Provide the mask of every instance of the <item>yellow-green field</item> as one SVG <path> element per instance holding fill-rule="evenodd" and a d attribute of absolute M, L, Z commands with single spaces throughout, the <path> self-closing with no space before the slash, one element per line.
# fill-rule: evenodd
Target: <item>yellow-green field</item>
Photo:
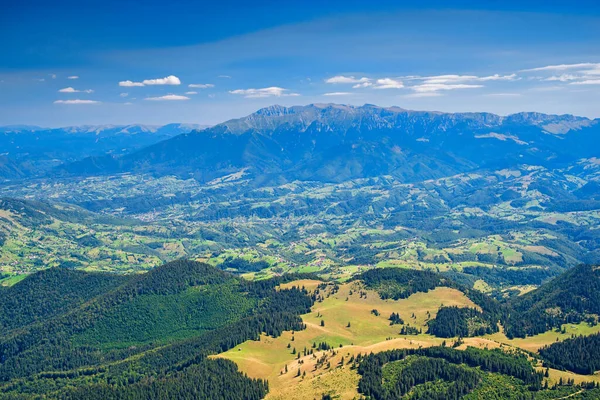
<path fill-rule="evenodd" d="M 577 336 L 582 335 L 586 336 L 592 334 L 600 332 L 600 325 L 590 326 L 584 322 L 577 324 L 566 324 L 562 326 L 566 332 L 564 333 L 550 331 L 540 334 L 523 338 L 519 338 L 509 339 L 501 332 L 496 333 L 484 336 L 484 338 L 513 346 L 532 352 L 537 352 L 541 347 L 552 344 L 557 341 L 561 341 L 569 338 L 573 335 Z"/>
<path fill-rule="evenodd" d="M 376 292 L 364 289 L 358 281 L 340 285 L 338 293 L 332 293 L 332 286 L 320 291 L 324 298 L 323 302 L 316 302 L 311 312 L 302 316 L 308 328 L 297 332 L 285 332 L 278 338 L 262 336 L 260 341 L 248 341 L 220 355 L 237 363 L 241 370 L 250 376 L 269 379 L 271 391 L 268 398 L 279 399 L 309 398 L 318 397 L 334 389 L 335 393 L 343 394 L 342 398 L 353 398 L 356 394 L 357 375 L 347 367 L 336 369 L 342 357 L 347 361 L 352 355 L 382 351 L 395 348 L 415 348 L 442 344 L 443 340 L 426 334 L 414 335 L 399 335 L 400 325 L 390 326 L 389 317 L 392 312 L 399 313 L 406 324 L 425 330 L 427 319 L 434 318 L 440 305 L 477 307 L 458 290 L 439 287 L 427 293 L 417 293 L 404 300 L 381 300 Z M 315 352 L 316 358 L 311 355 L 298 357 L 292 353 L 293 349 L 302 353 L 305 347 L 310 351 L 313 343 L 325 342 L 334 347 L 335 355 L 328 351 Z M 314 291 L 320 282 L 308 280 L 287 283 L 284 287 L 299 286 Z M 331 368 L 322 367 L 315 369 L 316 360 L 326 353 Z M 490 340 L 480 345 L 481 339 L 467 339 L 473 345 L 498 346 Z M 307 376 L 297 378 L 298 368 Z M 377 317 L 371 312 L 375 308 L 381 314 Z M 361 291 L 366 292 L 366 298 L 359 295 Z M 288 372 L 284 373 L 287 364 Z"/>
<path fill-rule="evenodd" d="M 334 292 L 332 285 L 318 291 L 323 301 L 317 301 L 310 312 L 302 316 L 307 329 L 295 332 L 284 332 L 278 339 L 262 335 L 259 341 L 248 341 L 220 355 L 235 362 L 243 372 L 251 377 L 268 379 L 271 393 L 266 397 L 273 400 L 304 399 L 320 399 L 323 394 L 334 394 L 341 399 L 353 399 L 358 397 L 357 386 L 359 375 L 347 365 L 350 358 L 360 353 L 364 354 L 398 348 L 415 348 L 439 345 L 445 340 L 427 334 L 411 335 L 399 335 L 401 325 L 390 325 L 388 318 L 392 312 L 399 313 L 406 324 L 426 331 L 427 320 L 434 318 L 440 306 L 478 307 L 459 290 L 442 287 L 437 288 L 427 293 L 417 293 L 404 300 L 382 300 L 375 291 L 365 289 L 360 282 L 340 284 L 338 292 Z M 543 346 L 569 337 L 573 334 L 588 334 L 600 332 L 600 326 L 592 328 L 584 323 L 576 325 L 565 325 L 566 333 L 549 332 L 524 339 L 509 339 L 502 333 L 473 338 L 466 338 L 459 349 L 465 349 L 468 345 L 483 348 L 494 348 L 504 345 L 535 352 Z M 595 380 L 600 381 L 600 376 L 590 377 L 550 369 L 550 383 L 557 381 L 561 378 L 573 378 L 577 382 Z M 314 280 L 302 280 L 288 283 L 281 287 L 304 287 L 310 291 L 316 291 L 321 282 Z M 314 343 L 325 342 L 332 346 L 332 350 L 310 352 Z M 374 315 L 371 310 L 378 310 L 379 316 Z M 449 346 L 455 339 L 446 339 Z M 323 356 L 325 363 L 317 363 Z M 308 355 L 303 355 L 306 347 Z M 341 365 L 342 357 L 346 363 Z M 366 297 L 359 294 L 366 293 Z"/>

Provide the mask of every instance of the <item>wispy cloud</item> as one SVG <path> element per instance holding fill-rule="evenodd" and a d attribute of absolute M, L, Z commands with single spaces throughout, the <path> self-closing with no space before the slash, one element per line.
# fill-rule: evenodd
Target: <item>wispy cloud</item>
<path fill-rule="evenodd" d="M 560 74 L 562 75 L 552 76 L 551 76 L 542 80 L 549 81 L 555 81 L 566 82 L 576 80 L 580 78 L 576 75 L 570 74 Z"/>
<path fill-rule="evenodd" d="M 492 93 L 484 94 L 484 96 L 491 97 L 519 97 L 523 95 L 519 93 L 510 93 L 508 92 L 504 93 L 500 92 L 502 93 Z"/>
<path fill-rule="evenodd" d="M 591 79 L 589 80 L 585 80 L 576 82 L 572 82 L 569 84 L 574 85 L 600 85 L 600 79 Z"/>
<path fill-rule="evenodd" d="M 187 95 L 195 95 L 199 93 L 195 91 L 194 91 L 189 91 L 184 93 Z"/>
<path fill-rule="evenodd" d="M 516 74 L 506 75 L 502 75 L 496 74 L 488 76 L 460 75 L 444 75 L 421 77 L 412 77 L 410 79 L 421 80 L 426 84 L 452 84 L 468 82 L 475 82 L 498 81 L 509 81 L 518 79 Z"/>
<path fill-rule="evenodd" d="M 289 89 L 278 87 L 269 87 L 257 89 L 253 88 L 247 89 L 239 89 L 228 92 L 236 95 L 241 95 L 247 98 L 260 98 L 273 97 L 296 96 L 300 95 L 296 93 L 289 93 Z"/>
<path fill-rule="evenodd" d="M 442 94 L 438 92 L 417 92 L 415 93 L 411 93 L 403 96 L 403 97 L 410 98 L 421 98 L 434 97 L 438 97 L 442 96 Z"/>
<path fill-rule="evenodd" d="M 339 75 L 326 79 L 324 83 L 333 84 L 353 84 L 352 88 L 357 89 L 361 88 L 384 89 L 400 89 L 407 88 L 420 93 L 462 89 L 479 88 L 484 86 L 479 82 L 496 81 L 510 81 L 519 79 L 516 74 L 505 75 L 495 74 L 487 76 L 463 75 L 412 76 L 408 76 L 401 79 L 395 78 L 385 77 L 374 79 L 364 77 L 358 78 L 354 76 L 349 76 Z M 412 85 L 407 87 L 402 80 L 404 79 L 412 82 L 417 81 L 421 81 L 421 83 Z"/>
<path fill-rule="evenodd" d="M 73 76 L 69 76 L 66 78 L 72 80 L 79 79 L 79 76 L 74 75 Z"/>
<path fill-rule="evenodd" d="M 75 89 L 72 87 L 69 87 L 65 88 L 58 90 L 58 92 L 63 93 L 92 93 L 95 92 L 91 89 L 83 90 L 79 90 Z"/>
<path fill-rule="evenodd" d="M 526 72 L 547 71 L 563 71 L 573 69 L 597 68 L 600 66 L 600 63 L 591 63 L 587 62 L 585 63 L 566 64 L 550 65 L 541 67 L 526 69 L 521 70 L 520 72 Z"/>
<path fill-rule="evenodd" d="M 218 75 L 218 78 L 227 79 L 231 79 L 232 77 L 228 75 Z"/>
<path fill-rule="evenodd" d="M 343 96 L 352 95 L 352 93 L 348 92 L 330 92 L 328 93 L 324 93 L 323 96 Z"/>
<path fill-rule="evenodd" d="M 600 63 L 594 63 L 584 62 L 586 63 L 564 64 L 553 65 L 523 70 L 521 71 L 525 73 L 532 72 L 536 72 L 536 76 L 530 77 L 530 79 L 544 81 L 562 82 L 572 85 L 594 85 L 600 83 Z"/>
<path fill-rule="evenodd" d="M 121 92 L 120 97 L 124 97 L 123 98 L 128 96 L 130 94 L 128 93 L 122 93 Z"/>
<path fill-rule="evenodd" d="M 176 101 L 189 100 L 190 98 L 186 96 L 171 94 L 157 97 L 151 97 L 145 98 L 145 100 L 154 101 Z"/>
<path fill-rule="evenodd" d="M 446 75 L 428 76 L 423 77 L 419 76 L 405 77 L 411 81 L 421 81 L 421 83 L 409 86 L 410 89 L 417 93 L 434 93 L 444 91 L 470 89 L 475 89 L 484 87 L 483 83 L 493 81 L 512 81 L 520 79 L 516 74 L 504 75 L 497 74 L 486 76 L 467 75 L 447 74 Z"/>
<path fill-rule="evenodd" d="M 465 89 L 469 89 L 482 88 L 484 85 L 474 84 L 454 84 L 432 83 L 427 83 L 419 85 L 412 86 L 409 88 L 419 93 L 433 92 L 454 90 Z"/>
<path fill-rule="evenodd" d="M 216 85 L 212 84 L 189 84 L 188 87 L 193 88 L 205 89 L 210 88 L 212 88 Z"/>
<path fill-rule="evenodd" d="M 58 100 L 54 101 L 54 104 L 63 104 L 74 105 L 93 104 L 98 104 L 101 102 L 93 100 L 87 100 L 75 99 L 73 100 Z"/>

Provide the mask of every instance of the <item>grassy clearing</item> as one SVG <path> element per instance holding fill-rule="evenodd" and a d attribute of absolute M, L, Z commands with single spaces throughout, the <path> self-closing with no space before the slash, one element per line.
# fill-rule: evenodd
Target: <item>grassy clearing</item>
<path fill-rule="evenodd" d="M 417 293 L 404 300 L 381 300 L 376 292 L 364 289 L 358 281 L 339 285 L 339 292 L 333 293 L 331 285 L 327 290 L 321 290 L 324 300 L 315 304 L 310 313 L 301 316 L 308 327 L 304 331 L 284 332 L 278 339 L 262 335 L 259 341 L 248 341 L 220 355 L 237 363 L 240 369 L 252 377 L 268 379 L 271 388 L 267 399 L 319 399 L 324 394 L 335 394 L 341 399 L 352 399 L 358 396 L 357 389 L 358 377 L 356 371 L 349 369 L 348 360 L 360 353 L 378 352 L 398 348 L 415 348 L 439 345 L 445 340 L 424 333 L 417 335 L 399 335 L 400 325 L 390 325 L 388 318 L 392 312 L 399 313 L 406 324 L 425 330 L 427 321 L 435 316 L 440 305 L 476 307 L 464 294 L 454 289 L 440 287 L 427 293 Z M 600 332 L 600 326 L 593 327 L 584 324 L 565 324 L 566 333 L 549 332 L 524 339 L 509 340 L 502 332 L 482 337 L 466 338 L 459 349 L 465 349 L 469 346 L 484 348 L 496 348 L 502 345 L 519 348 L 534 352 L 543 346 L 579 334 L 585 335 Z M 578 382 L 594 380 L 600 381 L 600 376 L 589 377 L 550 369 L 550 383 L 571 378 Z M 281 287 L 303 286 L 313 292 L 321 282 L 313 280 L 301 280 L 288 283 Z M 327 342 L 334 349 L 327 351 L 314 351 L 314 355 L 309 354 L 313 343 Z M 327 362 L 321 364 L 316 361 L 324 355 Z M 360 291 L 366 291 L 367 296 L 361 298 Z M 379 316 L 373 315 L 372 310 L 378 310 Z M 454 339 L 445 339 L 450 346 Z M 309 353 L 304 356 L 304 347 Z M 341 364 L 342 357 L 346 363 Z"/>
<path fill-rule="evenodd" d="M 271 387 L 269 399 L 291 399 L 320 398 L 322 394 L 334 392 L 344 398 L 356 397 L 356 383 L 358 379 L 355 372 L 339 365 L 342 357 L 347 361 L 354 355 L 397 348 L 414 348 L 439 345 L 444 341 L 426 334 L 414 335 L 399 335 L 400 325 L 390 325 L 388 318 L 392 312 L 400 313 L 406 324 L 425 330 L 426 321 L 435 316 L 440 305 L 476 306 L 460 292 L 449 288 L 437 288 L 427 293 L 417 293 L 404 300 L 381 300 L 376 292 L 368 290 L 366 298 L 360 297 L 359 291 L 366 291 L 359 282 L 341 284 L 338 292 L 324 291 L 326 299 L 315 304 L 311 312 L 302 316 L 307 326 L 306 330 L 295 332 L 285 332 L 278 338 L 262 336 L 260 341 L 248 341 L 220 355 L 237 363 L 241 370 L 250 376 L 268 379 Z M 333 355 L 330 351 L 315 352 L 316 358 L 309 354 L 298 359 L 293 350 L 303 353 L 305 347 L 309 352 L 314 343 L 325 342 L 332 346 L 337 354 Z M 309 290 L 315 290 L 320 281 L 303 280 L 289 283 L 282 286 L 303 286 Z M 498 346 L 494 342 L 476 338 L 465 340 L 469 344 L 476 346 Z M 326 353 L 331 367 L 316 367 L 316 360 Z M 381 315 L 375 316 L 372 312 L 375 308 Z M 305 377 L 297 377 L 298 368 Z"/>
<path fill-rule="evenodd" d="M 569 338 L 573 335 L 577 336 L 582 335 L 586 336 L 592 334 L 600 332 L 600 325 L 592 327 L 583 322 L 578 324 L 566 324 L 562 326 L 565 330 L 565 333 L 550 331 L 540 334 L 523 338 L 508 339 L 504 333 L 500 332 L 484 336 L 484 338 L 488 339 L 533 352 L 537 352 L 541 347 L 552 344 L 557 341 L 561 341 Z"/>
<path fill-rule="evenodd" d="M 5 286 L 11 286 L 19 282 L 27 277 L 27 274 L 21 274 L 17 275 L 13 275 L 6 278 L 0 280 L 0 285 Z"/>

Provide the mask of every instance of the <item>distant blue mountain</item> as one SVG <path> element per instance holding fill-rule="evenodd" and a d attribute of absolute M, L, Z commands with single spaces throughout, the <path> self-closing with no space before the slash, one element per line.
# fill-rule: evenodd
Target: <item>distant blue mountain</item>
<path fill-rule="evenodd" d="M 186 132 L 203 129 L 207 126 L 191 124 L 169 124 L 162 126 L 132 125 L 79 126 L 59 128 L 43 128 L 35 126 L 17 125 L 0 127 L 0 178 L 19 178 L 42 173 L 64 163 L 70 163 L 91 156 L 102 156 L 108 154 L 123 155 Z"/>
<path fill-rule="evenodd" d="M 294 107 L 270 106 L 243 118 L 228 121 L 200 132 L 185 133 L 122 156 L 112 155 L 91 158 L 61 167 L 60 172 L 74 174 L 99 174 L 130 171 L 170 174 L 193 175 L 202 182 L 242 170 L 260 182 L 272 181 L 311 180 L 340 182 L 347 179 L 391 175 L 406 181 L 424 180 L 482 168 L 502 168 L 522 164 L 552 166 L 565 165 L 577 159 L 600 156 L 600 121 L 569 115 L 549 115 L 537 113 L 521 113 L 505 116 L 486 113 L 449 113 L 406 110 L 398 107 L 354 106 L 331 104 L 314 104 Z"/>

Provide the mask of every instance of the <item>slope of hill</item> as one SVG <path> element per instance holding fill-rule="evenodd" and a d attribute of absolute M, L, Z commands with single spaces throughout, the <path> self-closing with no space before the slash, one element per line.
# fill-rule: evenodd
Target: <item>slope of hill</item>
<path fill-rule="evenodd" d="M 255 339 L 263 332 L 277 337 L 283 330 L 300 330 L 304 327 L 298 315 L 307 311 L 312 304 L 312 299 L 299 289 L 275 290 L 281 280 L 255 283 L 247 282 L 205 264 L 188 261 L 175 261 L 144 274 L 121 277 L 57 270 L 40 272 L 0 292 L 0 306 L 24 313 L 17 321 L 5 321 L 0 342 L 0 392 L 2 396 L 21 395 L 75 398 L 111 398 L 116 395 L 131 398 L 146 398 L 161 392 L 168 398 L 209 398 L 258 399 L 263 397 L 267 389 L 266 381 L 245 378 L 231 362 L 206 358 L 210 354 L 226 350 L 246 340 Z M 15 295 L 32 292 L 32 297 Z M 47 306 L 37 299 L 47 298 Z"/>
<path fill-rule="evenodd" d="M 504 322 L 507 337 L 523 337 L 538 334 L 554 328 L 560 328 L 563 323 L 575 323 L 586 320 L 593 324 L 597 323 L 600 315 L 600 268 L 596 266 L 581 265 L 571 269 L 535 290 L 522 296 L 518 297 L 509 303 L 510 311 Z"/>
<path fill-rule="evenodd" d="M 11 330 L 23 327 L 30 324 L 43 321 L 75 308 L 97 296 L 114 289 L 127 281 L 128 277 L 112 274 L 89 273 L 58 268 L 51 268 L 32 275 L 18 284 L 0 291 L 0 335 L 5 335 Z"/>
<path fill-rule="evenodd" d="M 110 162 L 103 162 L 94 172 L 80 164 L 67 165 L 64 169 L 73 174 L 125 171 L 145 171 L 160 174 L 176 173 L 181 174 L 193 173 L 198 180 L 207 181 L 246 168 L 262 181 L 293 180 L 342 181 L 355 178 L 391 175 L 407 182 L 437 178 L 480 168 L 501 168 L 522 164 L 553 166 L 596 155 L 600 139 L 600 125 L 598 121 L 566 115 L 562 116 L 524 113 L 504 117 L 485 113 L 448 113 L 410 111 L 395 107 L 386 108 L 369 105 L 359 107 L 331 104 L 314 104 L 288 108 L 273 105 L 244 118 L 225 122 L 202 132 L 181 135 Z"/>

